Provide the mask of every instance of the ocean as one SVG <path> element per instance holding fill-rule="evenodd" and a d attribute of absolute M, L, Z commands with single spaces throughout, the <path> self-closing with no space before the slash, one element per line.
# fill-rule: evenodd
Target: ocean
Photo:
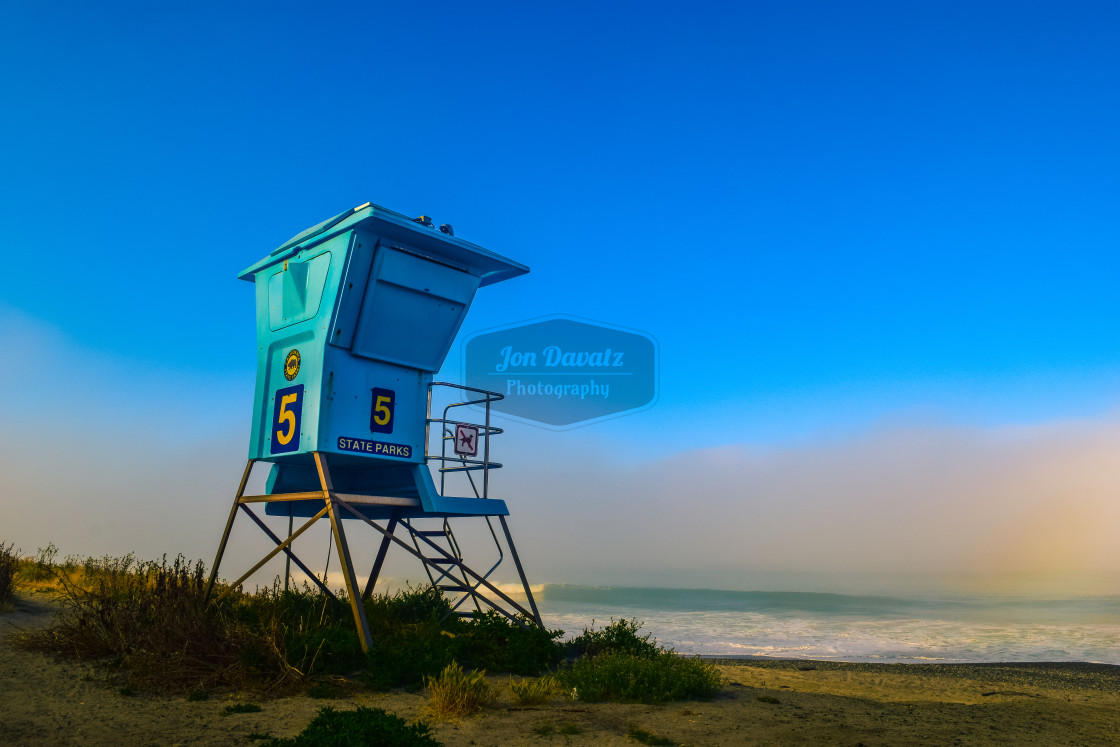
<path fill-rule="evenodd" d="M 1120 595 L 1078 597 L 940 593 L 899 596 L 850 595 L 834 593 L 729 591 L 723 590 L 610 587 L 546 584 L 535 595 L 547 627 L 566 631 L 566 638 L 622 618 L 637 620 L 662 645 L 684 654 L 725 657 L 796 658 L 858 662 L 943 662 L 947 663 L 1079 661 L 1120 665 Z"/>

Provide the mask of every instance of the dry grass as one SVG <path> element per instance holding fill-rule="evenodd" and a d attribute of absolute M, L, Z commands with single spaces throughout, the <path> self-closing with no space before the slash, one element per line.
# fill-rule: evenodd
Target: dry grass
<path fill-rule="evenodd" d="M 455 718 L 472 714 L 493 703 L 496 699 L 496 693 L 486 680 L 483 672 L 476 670 L 465 672 L 456 662 L 445 667 L 438 677 L 425 678 L 429 694 L 429 701 L 425 709 L 433 718 L 440 719 Z"/>
<path fill-rule="evenodd" d="M 532 706 L 546 704 L 553 698 L 559 695 L 562 689 L 555 677 L 550 675 L 537 678 L 529 678 L 516 682 L 511 679 L 509 685 L 513 704 L 521 706 Z"/>
<path fill-rule="evenodd" d="M 321 670 L 333 659 L 362 660 L 357 640 L 346 640 L 345 619 L 326 607 L 334 600 L 309 593 L 286 594 L 274 589 L 251 595 L 235 592 L 219 604 L 208 604 L 202 599 L 206 580 L 203 564 L 183 559 L 138 562 L 134 555 L 53 562 L 57 550 L 52 545 L 39 551 L 38 559 L 22 559 L 16 581 L 18 589 L 56 594 L 62 606 L 54 626 L 21 635 L 20 643 L 26 648 L 86 659 L 106 661 L 123 672 L 129 685 L 148 691 L 202 691 L 221 686 L 283 692 L 300 689 L 308 673 Z"/>
<path fill-rule="evenodd" d="M 82 563 L 70 560 L 54 567 L 50 557 L 27 563 L 26 587 L 58 592 L 63 608 L 54 627 L 25 634 L 22 643 L 29 648 L 66 654 L 80 659 L 114 659 L 128 671 L 129 682 L 150 689 L 181 689 L 219 684 L 242 685 L 247 679 L 239 664 L 238 646 L 225 617 L 208 609 L 202 601 L 203 569 L 201 563 L 192 564 L 180 557 L 171 562 L 137 562 L 131 554 L 121 558 L 89 559 Z"/>

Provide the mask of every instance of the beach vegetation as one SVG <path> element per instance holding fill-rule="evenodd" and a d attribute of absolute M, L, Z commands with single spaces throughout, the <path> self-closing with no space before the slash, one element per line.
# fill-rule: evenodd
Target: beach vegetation
<path fill-rule="evenodd" d="M 335 747 L 339 745 L 393 745 L 401 747 L 437 747 L 441 744 L 429 732 L 429 727 L 420 721 L 410 724 L 399 717 L 378 708 L 359 707 L 350 711 L 337 711 L 329 706 L 323 707 L 303 731 L 295 737 L 287 739 L 275 739 L 268 743 L 268 747 Z"/>
<path fill-rule="evenodd" d="M 0 610 L 5 610 L 10 607 L 14 599 L 15 580 L 19 562 L 18 552 L 12 543 L 0 542 Z"/>
<path fill-rule="evenodd" d="M 714 665 L 699 659 L 679 656 L 670 651 L 663 651 L 652 657 L 623 653 L 608 653 L 580 659 L 558 671 L 557 677 L 564 686 L 570 689 L 576 699 L 587 702 L 612 701 L 651 704 L 659 704 L 675 700 L 707 699 L 718 694 L 721 684 L 720 675 Z"/>
<path fill-rule="evenodd" d="M 331 699 L 343 696 L 343 688 L 331 682 L 325 681 L 319 681 L 306 690 L 306 694 L 310 697 L 316 699 Z"/>
<path fill-rule="evenodd" d="M 544 629 L 523 618 L 517 623 L 491 609 L 475 616 L 469 623 L 462 621 L 461 632 L 456 638 L 456 658 L 466 666 L 486 669 L 495 672 L 505 672 L 525 676 L 537 675 L 546 669 L 558 665 L 564 651 L 557 641 L 564 631 Z"/>
<path fill-rule="evenodd" d="M 635 726 L 631 726 L 628 736 L 639 743 L 653 747 L 677 747 L 679 743 L 673 740 L 663 736 L 656 735 L 648 731 Z"/>
<path fill-rule="evenodd" d="M 450 606 L 438 591 L 430 587 L 404 589 L 393 595 L 377 595 L 366 601 L 365 610 L 371 633 L 369 648 L 364 658 L 364 683 L 372 689 L 386 690 L 397 686 L 418 691 L 423 685 L 423 677 L 437 674 L 455 659 L 451 644 L 457 642 L 460 620 L 450 617 Z M 348 617 L 348 631 L 353 631 L 352 617 Z M 358 646 L 357 635 L 354 631 L 354 643 Z"/>
<path fill-rule="evenodd" d="M 554 734 L 569 736 L 581 734 L 583 730 L 578 724 L 570 721 L 563 722 L 558 726 L 549 721 L 540 724 L 532 729 L 531 732 L 539 736 L 550 736 Z"/>
<path fill-rule="evenodd" d="M 648 658 L 654 658 L 663 650 L 652 638 L 652 634 L 638 635 L 642 624 L 636 620 L 630 620 L 623 618 L 596 630 L 593 621 L 592 628 L 586 629 L 568 643 L 569 655 L 593 657 L 608 653 L 619 653 Z"/>
<path fill-rule="evenodd" d="M 59 568 L 54 577 L 64 606 L 52 628 L 25 633 L 24 642 L 27 646 L 87 659 L 101 659 L 126 672 L 131 686 L 179 685 L 185 690 L 213 678 L 213 673 L 234 670 L 238 660 L 237 646 L 221 616 L 208 614 L 201 600 L 203 573 L 201 564 L 192 565 L 180 557 L 173 561 L 139 563 L 131 556 L 86 561 L 80 571 L 70 567 Z"/>
<path fill-rule="evenodd" d="M 465 667 L 524 675 L 535 675 L 558 663 L 562 655 L 562 647 L 555 641 L 564 633 L 558 630 L 548 631 L 522 621 L 518 623 L 492 610 L 467 620 L 455 616 L 443 595 L 431 587 L 403 590 L 392 596 L 383 596 L 367 601 L 366 607 L 372 638 L 365 660 L 365 684 L 374 689 L 397 687 L 420 689 L 425 678 L 438 674 L 454 661 Z"/>
<path fill-rule="evenodd" d="M 573 699 L 589 702 L 615 701 L 657 704 L 675 700 L 702 699 L 714 697 L 721 688 L 721 677 L 714 665 L 696 658 L 683 657 L 659 645 L 650 634 L 640 634 L 641 622 L 624 618 L 599 629 L 586 629 L 569 643 L 569 650 L 583 653 L 581 657 L 560 667 L 556 675 L 558 684 L 570 693 Z"/>
<path fill-rule="evenodd" d="M 227 706 L 223 709 L 222 714 L 228 716 L 228 715 L 248 713 L 254 713 L 261 712 L 262 710 L 261 706 L 251 703 L 236 703 Z"/>
<path fill-rule="evenodd" d="M 147 691 L 200 692 L 237 688 L 276 694 L 312 690 L 317 697 L 334 697 L 339 681 L 379 689 L 402 687 L 414 692 L 427 685 L 439 714 L 454 711 L 458 700 L 474 705 L 494 700 L 482 672 L 508 673 L 530 678 L 510 688 L 514 702 L 526 703 L 564 693 L 583 701 L 607 700 L 649 703 L 710 697 L 719 690 L 719 675 L 712 665 L 665 650 L 634 620 L 621 619 L 601 628 L 586 629 L 567 644 L 558 643 L 563 631 L 542 629 L 526 620 L 511 620 L 492 610 L 461 619 L 439 591 L 428 586 L 372 596 L 363 603 L 373 637 L 364 654 L 344 595 L 330 596 L 310 587 L 283 589 L 279 582 L 251 593 L 219 584 L 213 602 L 204 601 L 206 575 L 204 565 L 181 557 L 141 562 L 133 556 L 57 560 L 57 547 L 40 548 L 37 558 L 16 561 L 13 575 L 54 590 L 63 604 L 54 625 L 21 634 L 25 647 L 100 661 L 121 674 L 124 685 Z"/>
<path fill-rule="evenodd" d="M 470 715 L 492 704 L 496 699 L 496 693 L 485 678 L 485 673 L 479 670 L 464 671 L 458 663 L 452 662 L 436 677 L 426 677 L 425 681 L 429 694 L 429 701 L 425 710 L 435 718 L 446 719 Z"/>
<path fill-rule="evenodd" d="M 28 566 L 28 574 L 32 580 L 43 580 L 51 578 L 53 574 L 54 560 L 58 552 L 58 548 L 52 542 L 45 548 L 38 548 L 34 563 Z"/>
<path fill-rule="evenodd" d="M 225 598 L 208 604 L 203 598 L 207 578 L 203 564 L 180 558 L 143 562 L 131 555 L 53 563 L 57 550 L 51 545 L 34 560 L 24 560 L 22 569 L 38 579 L 48 569 L 52 579 L 35 582 L 58 593 L 63 610 L 52 627 L 23 634 L 25 647 L 104 662 L 124 674 L 129 684 L 143 689 L 185 692 L 225 687 L 257 689 L 278 693 L 304 690 L 331 676 L 356 674 L 365 685 L 377 689 L 400 687 L 416 690 L 454 661 L 468 667 L 521 674 L 537 674 L 558 662 L 563 652 L 556 640 L 564 633 L 516 623 L 492 611 L 467 621 L 453 614 L 447 599 L 430 587 L 374 596 L 364 602 L 372 636 L 368 652 L 363 654 L 349 605 L 341 593 L 337 599 L 308 586 L 286 590 L 278 583 L 251 593 L 219 585 L 214 595 L 227 591 Z"/>
<path fill-rule="evenodd" d="M 528 678 L 518 681 L 510 680 L 509 687 L 513 704 L 520 706 L 528 706 L 543 705 L 559 694 L 562 690 L 555 676 L 548 675 L 535 678 Z"/>

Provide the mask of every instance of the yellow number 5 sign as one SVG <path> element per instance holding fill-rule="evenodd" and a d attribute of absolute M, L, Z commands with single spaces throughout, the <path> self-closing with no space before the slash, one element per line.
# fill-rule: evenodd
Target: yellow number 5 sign
<path fill-rule="evenodd" d="M 373 388 L 372 393 L 372 403 L 370 427 L 372 433 L 393 433 L 395 406 L 395 391 L 382 388 Z"/>
<path fill-rule="evenodd" d="M 271 454 L 291 452 L 298 450 L 300 441 L 299 437 L 302 411 L 302 404 L 304 389 L 304 385 L 299 385 L 277 390 L 275 397 L 274 415 L 272 423 Z"/>

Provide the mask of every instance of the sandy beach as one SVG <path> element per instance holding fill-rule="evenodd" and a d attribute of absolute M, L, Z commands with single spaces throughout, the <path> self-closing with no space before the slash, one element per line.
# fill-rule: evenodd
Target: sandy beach
<path fill-rule="evenodd" d="M 522 708 L 511 705 L 503 676 L 491 679 L 507 693 L 494 707 L 472 717 L 446 723 L 428 720 L 435 736 L 446 745 L 519 745 L 638 744 L 629 734 L 635 728 L 683 745 L 909 745 L 1120 745 L 1120 666 L 1082 664 L 915 665 L 753 660 L 718 660 L 725 683 L 721 696 L 708 702 L 674 702 L 662 706 L 590 704 L 560 699 L 542 707 Z M 120 695 L 120 685 L 104 667 L 26 651 L 14 645 L 13 634 L 50 624 L 55 609 L 46 595 L 22 596 L 15 611 L 0 615 L 0 742 L 5 744 L 252 745 L 259 736 L 286 737 L 299 733 L 324 704 L 343 710 L 362 705 L 382 708 L 409 720 L 423 717 L 425 693 L 352 691 L 347 697 L 325 700 L 302 696 L 271 699 L 248 693 L 221 693 L 194 703 L 181 696 Z M 222 715 L 228 705 L 249 702 L 262 706 L 259 713 Z"/>

